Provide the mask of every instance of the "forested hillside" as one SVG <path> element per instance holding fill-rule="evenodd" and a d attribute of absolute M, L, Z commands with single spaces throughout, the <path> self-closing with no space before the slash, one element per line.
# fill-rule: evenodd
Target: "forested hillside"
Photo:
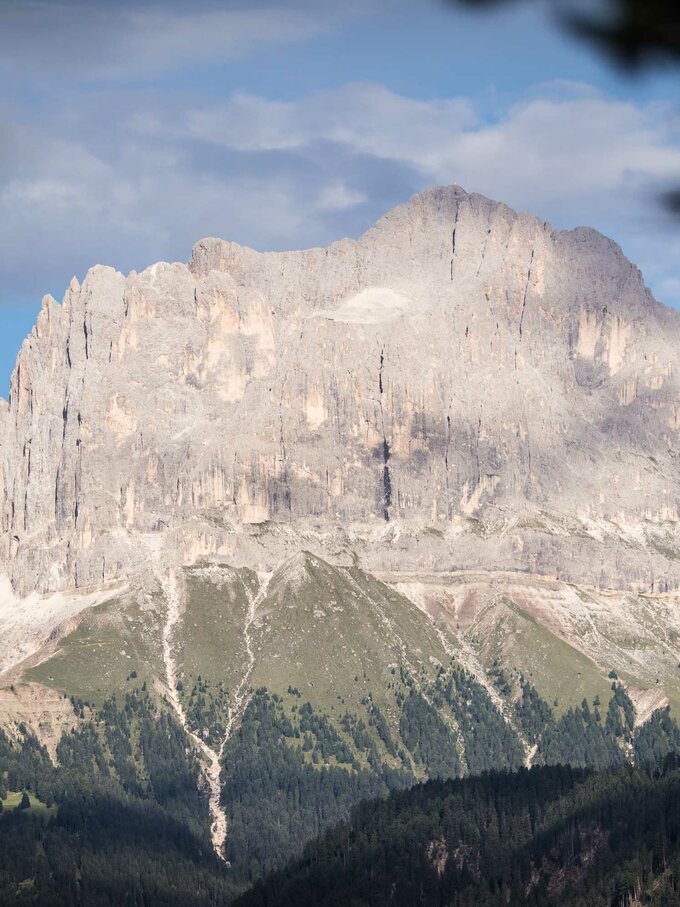
<path fill-rule="evenodd" d="M 58 768 L 50 759 L 46 750 L 30 734 L 14 744 L 0 731 L 0 904 L 83 905 L 92 906 L 162 904 L 171 907 L 205 907 L 228 902 L 236 890 L 211 846 L 207 803 L 199 788 L 199 767 L 183 733 L 166 710 L 159 709 L 145 692 L 136 691 L 119 702 L 110 700 L 76 731 L 63 737 L 57 749 Z M 12 807 L 14 792 L 29 792 L 30 808 Z M 89 711 L 86 706 L 77 702 L 76 707 Z"/>
<path fill-rule="evenodd" d="M 336 827 L 307 847 L 303 858 L 256 886 L 236 902 L 239 907 L 369 907 L 427 905 L 442 907 L 520 907 L 630 907 L 634 904 L 667 907 L 680 904 L 680 771 L 677 757 L 668 757 L 662 767 L 639 769 L 628 766 L 599 773 L 566 767 L 543 767 L 453 781 L 432 781 L 381 801 L 364 803 L 354 811 L 350 822 Z"/>
<path fill-rule="evenodd" d="M 79 728 L 63 736 L 56 749 L 56 762 L 24 727 L 16 740 L 0 737 L 0 903 L 54 905 L 224 905 L 272 871 L 283 870 L 286 883 L 302 904 L 324 894 L 314 876 L 337 879 L 336 857 L 352 871 L 337 884 L 355 886 L 363 904 L 362 859 L 375 846 L 374 863 L 388 879 L 393 858 L 415 879 L 423 863 L 422 833 L 431 852 L 450 852 L 475 897 L 493 898 L 518 883 L 513 871 L 483 892 L 478 886 L 482 865 L 514 865 L 514 849 L 533 847 L 534 835 L 554 835 L 568 818 L 577 837 L 576 852 L 587 851 L 590 839 L 623 847 L 629 833 L 622 819 L 595 832 L 574 811 L 601 794 L 616 804 L 619 788 L 628 797 L 643 797 L 629 806 L 657 823 L 663 852 L 673 853 L 674 833 L 652 797 L 675 797 L 673 754 L 680 751 L 680 730 L 668 710 L 660 710 L 636 729 L 631 701 L 615 679 L 607 705 L 595 700 L 558 717 L 526 680 L 512 716 L 505 721 L 468 672 L 452 665 L 427 682 L 396 670 L 390 683 L 399 715 L 395 728 L 371 697 L 364 697 L 364 718 L 342 706 L 317 709 L 293 686 L 282 696 L 262 688 L 252 691 L 243 719 L 222 753 L 222 800 L 229 824 L 224 862 L 212 850 L 207 794 L 200 766 L 201 751 L 177 724 L 167 703 L 139 685 L 96 706 L 74 698 L 72 706 L 80 718 Z M 439 827 L 443 810 L 428 818 L 427 810 L 435 795 L 463 797 L 457 844 L 448 826 Z M 384 825 L 367 833 L 372 847 L 340 852 L 334 843 L 371 816 L 384 816 Z M 440 897 L 463 882 L 428 870 L 422 880 L 424 897 Z M 574 771 L 522 770 L 525 743 L 531 743 L 536 765 L 571 763 Z M 291 859 L 299 858 L 306 842 L 334 826 L 323 844 L 310 843 L 309 859 L 284 870 Z M 552 873 L 553 850 L 538 850 L 547 879 Z M 461 781 L 456 786 L 418 785 L 424 778 Z M 546 888 L 539 877 L 533 885 L 537 905 Z M 580 793 L 573 803 L 562 798 L 578 784 Z M 365 903 L 382 903 L 380 885 Z M 267 882 L 257 903 L 269 904 Z M 591 769 L 606 770 L 601 776 L 586 773 Z"/>

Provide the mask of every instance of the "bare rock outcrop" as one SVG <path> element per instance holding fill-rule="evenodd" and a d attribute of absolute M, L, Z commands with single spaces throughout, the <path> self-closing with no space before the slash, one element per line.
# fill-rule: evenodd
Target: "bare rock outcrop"
<path fill-rule="evenodd" d="M 660 591 L 676 589 L 680 575 L 678 432 L 680 428 L 680 316 L 657 303 L 618 246 L 591 229 L 556 232 L 548 224 L 455 186 L 427 191 L 392 211 L 356 242 L 344 239 L 324 249 L 265 254 L 212 238 L 196 244 L 189 265 L 161 263 L 127 276 L 97 265 L 80 284 L 72 280 L 61 305 L 48 296 L 16 363 L 8 405 L 0 402 L 0 567 L 20 593 L 105 585 L 125 578 L 148 558 L 148 539 L 159 534 L 185 564 L 210 555 L 268 570 L 278 555 L 302 546 L 336 560 L 359 557 L 369 569 L 450 570 L 479 567 L 527 571 L 587 584 Z"/>

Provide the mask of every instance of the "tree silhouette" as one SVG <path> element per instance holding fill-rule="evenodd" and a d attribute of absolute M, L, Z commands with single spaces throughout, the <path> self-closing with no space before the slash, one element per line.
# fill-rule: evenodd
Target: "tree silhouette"
<path fill-rule="evenodd" d="M 662 62 L 680 64 L 680 5 L 674 0 L 611 0 L 599 6 L 598 12 L 585 12 L 582 4 L 574 0 L 552 0 L 553 13 L 566 29 L 593 42 L 624 67 L 632 70 L 647 65 Z M 472 7 L 500 6 L 517 0 L 452 0 L 457 3 Z"/>
<path fill-rule="evenodd" d="M 557 20 L 567 31 L 590 42 L 623 69 L 632 73 L 647 67 L 662 64 L 673 66 L 680 65 L 680 3 L 676 0 L 610 0 L 602 4 L 592 4 L 598 7 L 597 12 L 585 12 L 583 5 L 576 0 L 552 0 L 550 5 Z M 478 8 L 507 5 L 518 0 L 448 0 L 449 3 Z M 661 195 L 664 206 L 680 216 L 680 186 Z"/>

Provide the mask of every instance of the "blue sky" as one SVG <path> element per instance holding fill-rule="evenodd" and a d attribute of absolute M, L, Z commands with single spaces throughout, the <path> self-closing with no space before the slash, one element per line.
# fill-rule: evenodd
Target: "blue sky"
<path fill-rule="evenodd" d="M 81 278 L 90 266 L 101 261 L 127 272 L 160 260 L 187 260 L 194 241 L 213 234 L 266 250 L 325 244 L 344 235 L 357 236 L 390 207 L 432 184 L 456 182 L 544 218 L 560 229 L 588 223 L 613 237 L 640 267 L 658 299 L 680 307 L 680 223 L 667 217 L 655 202 L 660 191 L 680 183 L 680 122 L 676 73 L 658 73 L 631 80 L 557 27 L 540 0 L 478 14 L 438 0 L 368 0 L 364 2 L 215 2 L 211 0 L 98 3 L 75 0 L 3 0 L 0 13 L 0 392 L 4 392 L 21 341 L 30 329 L 44 292 L 61 299 L 72 274 Z"/>

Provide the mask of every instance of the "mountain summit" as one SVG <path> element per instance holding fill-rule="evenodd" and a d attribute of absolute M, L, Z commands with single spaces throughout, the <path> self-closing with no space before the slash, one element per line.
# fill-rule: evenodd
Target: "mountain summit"
<path fill-rule="evenodd" d="M 307 547 L 339 563 L 354 555 L 370 570 L 434 571 L 496 567 L 619 589 L 658 591 L 676 589 L 680 485 L 675 462 L 678 431 L 680 316 L 654 301 L 637 270 L 614 243 L 592 230 L 554 231 L 548 224 L 455 186 L 429 190 L 391 211 L 357 241 L 340 240 L 327 248 L 268 254 L 209 238 L 196 244 L 189 265 L 160 263 L 128 276 L 98 265 L 79 284 L 74 278 L 61 305 L 49 296 L 18 357 L 8 405 L 0 407 L 1 565 L 19 594 L 108 586 L 125 581 L 148 560 L 148 545 L 169 547 L 179 564 L 217 555 L 239 565 L 271 571 L 282 556 Z"/>

